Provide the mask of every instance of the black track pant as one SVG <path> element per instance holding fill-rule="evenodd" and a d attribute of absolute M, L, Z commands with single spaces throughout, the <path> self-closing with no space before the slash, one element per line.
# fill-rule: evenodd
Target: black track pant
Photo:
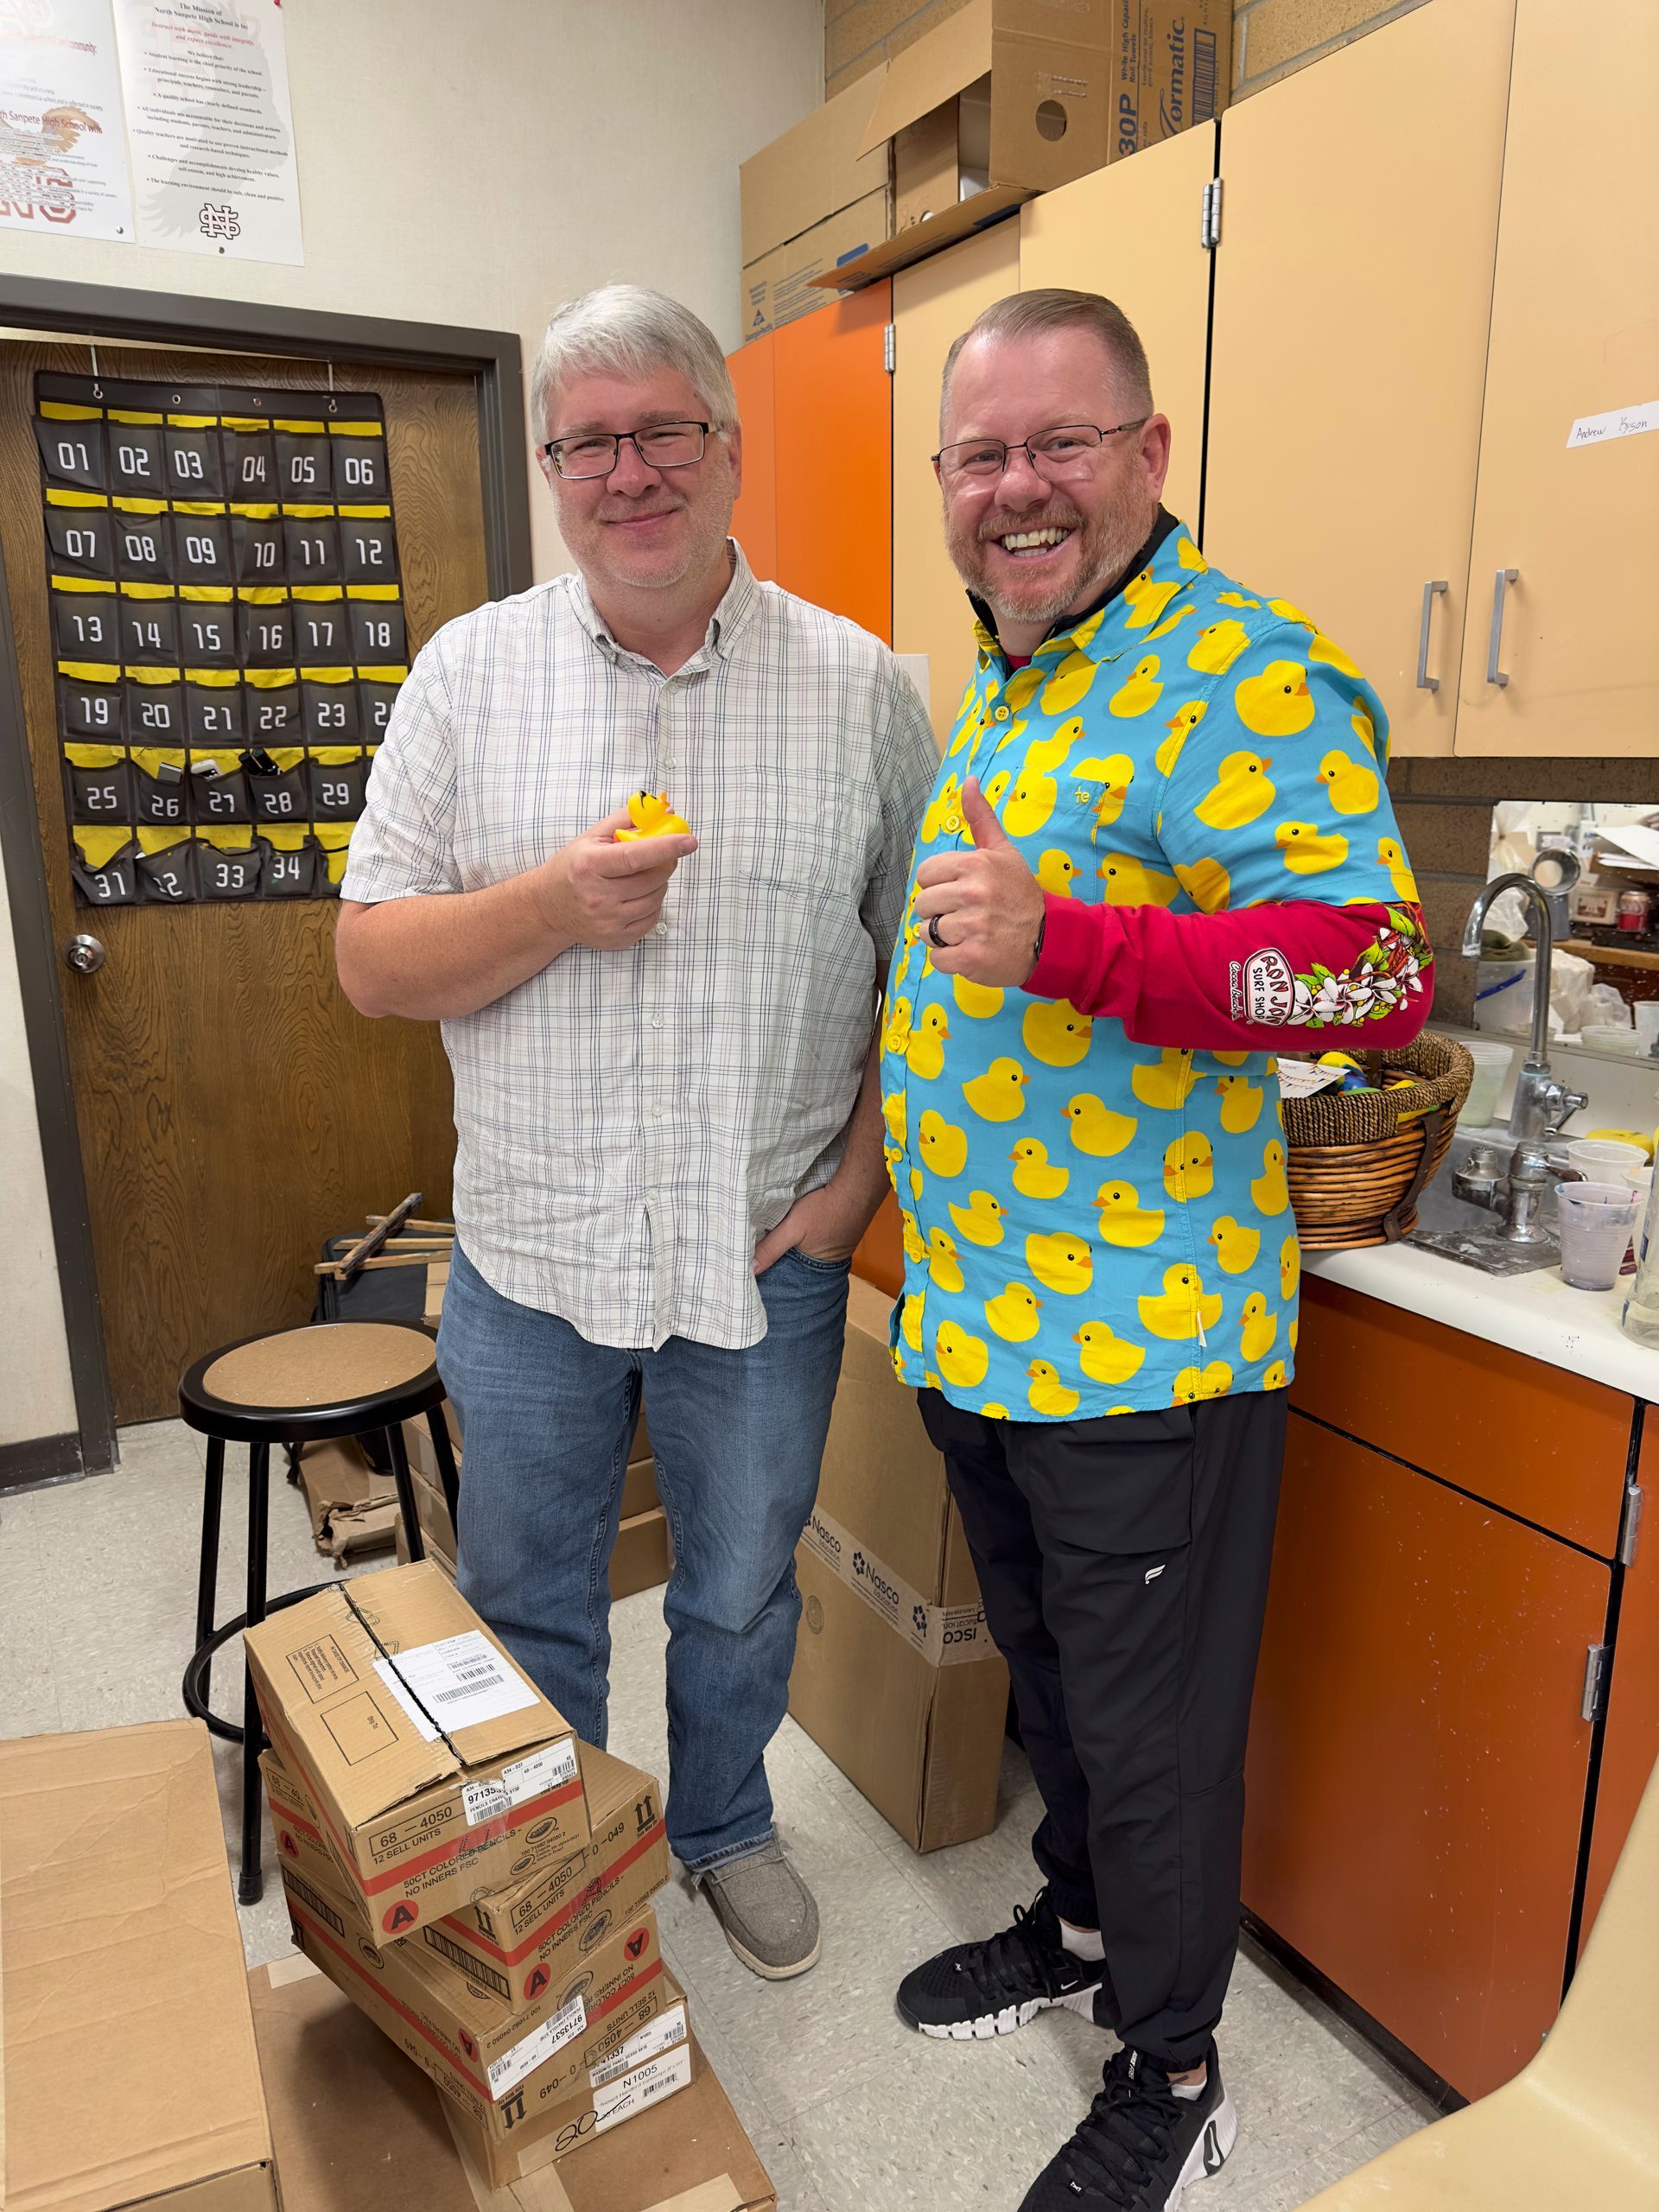
<path fill-rule="evenodd" d="M 1101 1929 L 1108 1974 L 1102 2007 L 1126 2043 L 1168 2066 L 1197 2063 L 1220 2016 L 1237 1942 L 1246 1732 L 1267 1592 L 1287 1422 L 1285 1393 L 1249 1393 L 1168 1410 L 1046 1424 L 983 1419 L 927 1390 L 919 1398 L 929 1435 L 943 1453 L 977 1568 L 990 1629 L 1009 1664 L 1022 1734 L 1046 1811 L 1033 1845 L 1057 1912 L 1075 1925 Z"/>

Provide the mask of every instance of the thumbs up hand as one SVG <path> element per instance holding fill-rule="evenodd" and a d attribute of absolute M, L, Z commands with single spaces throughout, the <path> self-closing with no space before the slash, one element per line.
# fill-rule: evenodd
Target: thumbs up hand
<path fill-rule="evenodd" d="M 1036 941 L 1045 911 L 1045 894 L 982 795 L 977 779 L 969 779 L 963 794 L 962 810 L 974 841 L 972 848 L 935 855 L 924 863 L 918 874 L 914 910 L 935 969 L 987 986 L 1020 986 L 1036 965 Z"/>

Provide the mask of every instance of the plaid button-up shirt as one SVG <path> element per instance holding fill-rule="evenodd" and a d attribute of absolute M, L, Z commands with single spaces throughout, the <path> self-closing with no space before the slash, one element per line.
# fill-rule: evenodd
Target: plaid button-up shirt
<path fill-rule="evenodd" d="M 420 654 L 400 694 L 353 840 L 342 896 L 365 903 L 477 889 L 529 870 L 639 790 L 667 791 L 701 846 L 674 874 L 657 930 L 626 950 L 573 949 L 491 1006 L 442 1025 L 455 1085 L 457 1234 L 470 1259 L 502 1295 L 563 1318 L 597 1344 L 657 1348 L 674 1335 L 733 1349 L 760 1340 L 766 1320 L 751 1272 L 754 1245 L 800 1195 L 832 1174 L 871 1039 L 875 993 L 898 932 L 913 838 L 938 757 L 920 701 L 887 648 L 851 623 L 754 578 L 741 554 L 702 648 L 671 677 L 613 642 L 579 576 L 569 575 L 448 623 Z"/>

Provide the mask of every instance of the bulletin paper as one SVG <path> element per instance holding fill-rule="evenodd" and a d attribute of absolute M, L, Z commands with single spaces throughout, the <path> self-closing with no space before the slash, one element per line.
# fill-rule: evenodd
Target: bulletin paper
<path fill-rule="evenodd" d="M 134 227 L 111 0 L 10 0 L 0 8 L 0 227 L 60 236 L 80 235 L 131 242 Z"/>
<path fill-rule="evenodd" d="M 304 257 L 283 18 L 279 0 L 114 0 L 138 243 L 149 245 L 248 260 L 301 264 Z"/>

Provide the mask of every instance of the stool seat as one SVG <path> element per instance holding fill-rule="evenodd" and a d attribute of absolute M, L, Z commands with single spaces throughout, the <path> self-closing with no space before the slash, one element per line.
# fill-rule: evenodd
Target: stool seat
<path fill-rule="evenodd" d="M 416 1325 L 364 1321 L 315 1324 L 253 1336 L 207 1355 L 187 1370 L 179 1385 L 181 1414 L 188 1426 L 228 1440 L 293 1443 L 366 1433 L 429 1411 L 444 1399 L 433 1337 Z"/>
<path fill-rule="evenodd" d="M 418 1325 L 367 1320 L 319 1323 L 257 1334 L 208 1353 L 194 1363 L 179 1382 L 180 1410 L 185 1423 L 207 1436 L 195 1648 L 181 1685 L 185 1707 L 221 1737 L 241 1743 L 243 1764 L 242 1854 L 238 1897 L 245 1904 L 260 1897 L 261 1721 L 245 1663 L 244 1718 L 239 1726 L 214 1714 L 210 1705 L 213 1656 L 231 1637 L 309 1591 L 269 1600 L 265 1588 L 270 1447 L 378 1433 L 391 1466 L 410 1559 L 425 1557 L 404 1439 L 403 1422 L 425 1415 L 451 1516 L 459 1527 L 458 1478 L 447 1426 L 440 1409 L 445 1396 L 432 1333 Z M 245 1611 L 228 1622 L 214 1623 L 225 1446 L 229 1440 L 249 1446 L 247 1592 Z"/>

